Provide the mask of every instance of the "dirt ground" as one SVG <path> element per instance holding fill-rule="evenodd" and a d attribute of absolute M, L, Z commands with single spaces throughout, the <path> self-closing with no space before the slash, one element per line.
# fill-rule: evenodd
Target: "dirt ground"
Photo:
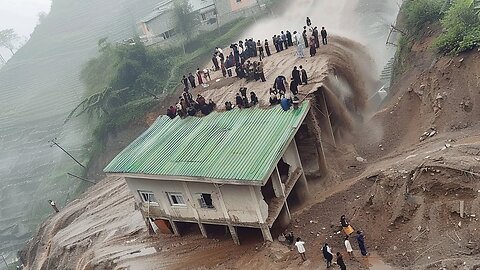
<path fill-rule="evenodd" d="M 133 198 L 123 180 L 109 177 L 89 189 L 85 194 L 45 221 L 22 255 L 27 269 L 325 269 L 320 248 L 327 242 L 335 252 L 344 252 L 343 237 L 339 225 L 340 214 L 347 215 L 355 229 L 364 230 L 370 255 L 367 259 L 360 256 L 355 239 L 350 239 L 357 258 L 345 261 L 349 269 L 480 269 L 480 138 L 478 118 L 480 114 L 480 54 L 477 50 L 454 57 L 433 57 L 429 45 L 436 31 L 425 33 L 425 38 L 414 46 L 408 60 L 411 66 L 392 86 L 391 93 L 381 110 L 370 117 L 355 121 L 347 133 L 335 145 L 324 144 L 329 172 L 324 178 L 309 177 L 310 195 L 302 206 L 294 210 L 291 224 L 285 229 L 306 240 L 307 261 L 303 263 L 296 251 L 278 241 L 264 244 L 256 231 L 239 231 L 242 246 L 236 246 L 225 231 L 213 229 L 211 238 L 205 239 L 194 229 L 181 237 L 166 235 L 149 236 L 139 211 L 135 210 Z M 362 75 L 362 67 L 368 66 L 368 58 L 351 54 L 352 50 L 361 50 L 358 45 L 339 38 L 332 41 L 331 47 L 322 47 L 315 58 L 295 59 L 293 48 L 265 59 L 266 82 L 247 82 L 236 79 L 222 79 L 194 92 L 213 99 L 220 106 L 227 100 L 232 100 L 241 85 L 257 93 L 263 106 L 267 106 L 268 96 L 267 91 L 278 74 L 289 75 L 294 65 L 304 65 L 311 78 L 310 84 L 299 89 L 303 97 L 315 92 L 316 88 L 327 77 L 341 72 Z M 369 92 L 374 84 L 365 74 L 364 80 L 355 80 L 357 88 Z M 148 116 L 146 122 L 150 122 L 167 107 L 162 107 Z M 460 218 L 459 201 L 465 204 L 465 216 Z M 351 61 L 338 60 L 340 51 Z M 220 77 L 216 72 L 214 80 Z"/>

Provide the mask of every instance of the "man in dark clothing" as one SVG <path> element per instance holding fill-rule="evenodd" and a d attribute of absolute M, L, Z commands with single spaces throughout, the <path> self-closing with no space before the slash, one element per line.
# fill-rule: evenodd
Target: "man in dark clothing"
<path fill-rule="evenodd" d="M 244 106 L 244 102 L 242 98 L 239 93 L 237 93 L 235 99 L 236 97 L 236 104 L 239 108 L 243 108 Z"/>
<path fill-rule="evenodd" d="M 315 26 L 312 34 L 315 40 L 316 49 L 317 48 L 319 48 L 319 33 L 317 27 Z"/>
<path fill-rule="evenodd" d="M 326 261 L 326 264 L 327 268 L 331 267 L 333 258 L 333 253 L 332 255 L 331 250 L 327 243 L 326 242 L 323 248 L 322 247 L 322 252 L 324 257 Z"/>
<path fill-rule="evenodd" d="M 189 87 L 188 82 L 188 80 L 184 74 L 182 80 L 182 81 L 184 85 L 184 90 L 188 91 Z"/>
<path fill-rule="evenodd" d="M 292 76 L 293 80 L 295 80 L 298 86 L 299 85 L 302 83 L 301 78 L 300 72 L 297 68 L 297 66 L 294 66 L 294 69 L 292 71 Z"/>
<path fill-rule="evenodd" d="M 277 38 L 277 37 L 275 34 L 272 39 L 273 45 L 274 45 L 277 52 L 278 54 L 280 51 L 278 43 Z"/>
<path fill-rule="evenodd" d="M 239 89 L 239 93 L 240 92 L 242 97 L 246 97 L 246 93 L 247 89 L 246 87 L 242 87 Z"/>
<path fill-rule="evenodd" d="M 253 106 L 257 104 L 258 102 L 258 98 L 254 92 L 250 92 L 250 98 L 252 107 Z"/>
<path fill-rule="evenodd" d="M 271 54 L 268 41 L 266 38 L 264 44 L 266 55 L 268 56 L 272 55 Z"/>
<path fill-rule="evenodd" d="M 345 270 L 347 269 L 345 263 L 343 259 L 343 257 L 340 252 L 337 252 L 337 264 L 340 268 L 341 270 Z"/>
<path fill-rule="evenodd" d="M 291 78 L 290 88 L 290 92 L 291 91 L 293 95 L 297 95 L 298 93 L 298 85 L 299 85 L 297 81 L 296 82 L 295 78 Z"/>
<path fill-rule="evenodd" d="M 280 95 L 284 95 L 286 91 L 286 78 L 284 76 L 280 75 L 275 79 L 275 80 L 274 84 L 273 89 L 277 90 L 277 91 Z"/>
<path fill-rule="evenodd" d="M 192 73 L 189 73 L 188 79 L 190 82 L 192 88 L 196 88 L 195 78 Z"/>
<path fill-rule="evenodd" d="M 308 84 L 308 78 L 307 74 L 305 70 L 302 66 L 298 67 L 300 68 L 301 76 L 301 83 L 306 84 L 304 85 Z"/>
<path fill-rule="evenodd" d="M 214 65 L 215 71 L 219 70 L 219 65 L 218 60 L 216 54 L 213 54 L 212 61 Z"/>
<path fill-rule="evenodd" d="M 176 116 L 176 108 L 172 106 L 170 106 L 168 110 L 167 108 L 167 116 L 172 119 L 174 119 Z"/>
<path fill-rule="evenodd" d="M 327 45 L 327 30 L 326 32 L 325 27 L 322 27 L 321 33 L 323 46 L 324 45 Z"/>
<path fill-rule="evenodd" d="M 281 35 L 279 35 L 277 36 L 277 40 L 278 46 L 280 51 L 283 51 L 284 49 L 283 45 L 283 41 Z"/>
<path fill-rule="evenodd" d="M 368 254 L 365 243 L 365 237 L 362 231 L 357 231 L 357 235 L 356 237 L 362 256 L 367 256 Z"/>
<path fill-rule="evenodd" d="M 288 43 L 288 46 L 293 46 L 293 41 L 291 31 L 290 33 L 287 29 L 286 34 L 287 39 Z"/>
<path fill-rule="evenodd" d="M 234 109 L 233 108 L 232 103 L 230 101 L 226 101 L 228 102 L 225 102 L 225 106 L 227 111 Z"/>
<path fill-rule="evenodd" d="M 305 25 L 304 28 L 302 35 L 304 40 L 305 46 L 305 48 L 308 48 L 309 47 L 307 35 L 307 30 Z"/>
<path fill-rule="evenodd" d="M 308 17 L 307 16 L 306 21 L 307 26 L 311 26 L 312 23 L 311 22 L 310 18 Z"/>

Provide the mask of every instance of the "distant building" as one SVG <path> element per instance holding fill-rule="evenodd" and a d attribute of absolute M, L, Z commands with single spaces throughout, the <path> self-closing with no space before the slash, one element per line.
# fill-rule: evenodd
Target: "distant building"
<path fill-rule="evenodd" d="M 170 232 L 179 235 L 196 225 L 205 237 L 211 232 L 221 227 L 228 228 L 236 244 L 240 244 L 240 238 L 237 230 L 260 229 L 265 240 L 272 241 L 270 228 L 287 224 L 290 220 L 290 203 L 295 205 L 302 201 L 309 191 L 302 162 L 306 162 L 317 170 L 321 167 L 319 161 L 324 162 L 323 152 L 318 154 L 318 149 L 310 139 L 308 128 L 304 122 L 311 105 L 306 101 L 296 110 L 283 111 L 279 106 L 267 109 L 256 108 L 236 109 L 226 112 L 214 112 L 207 116 L 170 119 L 166 116 L 159 117 L 151 127 L 113 159 L 104 170 L 108 175 L 121 177 L 125 179 L 147 223 L 152 222 L 163 232 Z M 301 146 L 297 146 L 297 137 L 302 141 Z"/>
<path fill-rule="evenodd" d="M 199 31 L 206 30 L 210 30 L 243 15 L 257 5 L 257 0 L 188 0 L 192 8 L 192 13 L 196 15 L 200 23 L 198 27 Z M 150 44 L 173 40 L 176 34 L 175 29 L 175 20 L 173 10 L 174 0 L 164 0 L 156 5 L 152 12 L 138 22 L 138 26 L 140 33 L 140 38 Z"/>

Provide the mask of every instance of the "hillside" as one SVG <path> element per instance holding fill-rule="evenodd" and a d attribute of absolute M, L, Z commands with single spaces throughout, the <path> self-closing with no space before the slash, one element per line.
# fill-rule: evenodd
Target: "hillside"
<path fill-rule="evenodd" d="M 60 206 L 75 196 L 78 191 L 84 188 L 79 180 L 70 179 L 66 176 L 67 172 L 81 174 L 81 169 L 57 148 L 50 148 L 48 141 L 57 137 L 59 143 L 83 161 L 87 159 L 84 149 L 88 144 L 89 128 L 78 122 L 63 125 L 64 119 L 82 98 L 84 88 L 78 77 L 83 63 L 97 54 L 97 40 L 106 36 L 112 41 L 118 41 L 130 36 L 135 32 L 135 21 L 149 12 L 153 4 L 157 2 L 153 0 L 142 1 L 138 0 L 108 0 L 104 1 L 94 0 L 79 1 L 65 0 L 54 0 L 50 13 L 36 29 L 29 40 L 0 71 L 0 149 L 0 236 L 0 252 L 7 256 L 7 260 L 13 259 L 15 253 L 31 235 L 31 233 L 50 210 L 47 200 L 53 198 Z"/>

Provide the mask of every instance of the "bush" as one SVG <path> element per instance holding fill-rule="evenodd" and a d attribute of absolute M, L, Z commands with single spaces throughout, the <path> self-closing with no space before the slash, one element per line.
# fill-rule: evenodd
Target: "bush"
<path fill-rule="evenodd" d="M 472 7 L 470 0 L 456 0 L 447 13 L 442 22 L 442 24 L 444 31 L 436 41 L 434 45 L 438 52 L 445 54 L 458 53 L 472 49 L 480 45 L 480 20 Z"/>
<path fill-rule="evenodd" d="M 413 36 L 417 35 L 423 29 L 425 25 L 439 21 L 441 18 L 446 5 L 446 1 L 442 0 L 408 0 L 404 3 L 405 15 L 405 25 L 407 29 L 407 33 Z"/>

